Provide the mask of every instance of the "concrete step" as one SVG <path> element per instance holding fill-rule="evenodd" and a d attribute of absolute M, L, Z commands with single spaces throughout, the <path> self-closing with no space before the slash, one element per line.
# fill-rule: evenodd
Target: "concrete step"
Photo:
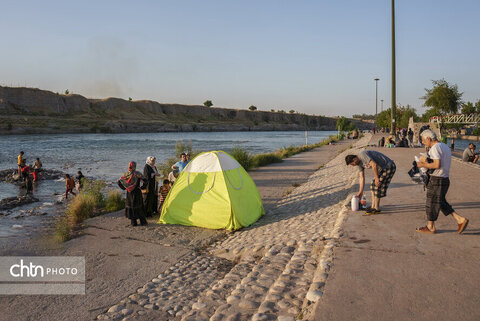
<path fill-rule="evenodd" d="M 288 320 L 295 320 L 300 314 L 304 301 L 305 296 L 313 278 L 314 272 L 317 268 L 317 255 L 320 251 L 318 246 L 312 241 L 307 242 L 299 242 L 297 245 L 293 254 L 281 273 L 269 289 L 257 311 L 253 316 L 251 320 L 257 321 L 262 320 L 277 320 L 277 318 Z"/>

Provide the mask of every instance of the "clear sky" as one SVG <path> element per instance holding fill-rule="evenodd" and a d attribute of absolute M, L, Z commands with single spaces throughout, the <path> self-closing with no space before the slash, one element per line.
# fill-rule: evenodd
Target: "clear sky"
<path fill-rule="evenodd" d="M 253 104 L 261 110 L 281 109 L 328 116 L 375 112 L 375 77 L 379 78 L 378 105 L 383 98 L 385 108 L 389 107 L 391 94 L 390 0 L 350 0 L 274 1 L 266 0 L 118 1 L 47 1 L 1 0 L 0 84 L 8 86 L 27 86 L 61 92 L 66 90 L 93 98 L 115 97 L 154 100 L 165 103 L 200 104 L 210 98 L 216 107 L 245 108 Z M 431 85 L 431 81 L 443 78 L 458 85 L 468 102 L 480 99 L 479 77 L 480 73 L 480 0 L 396 0 L 397 57 L 397 103 L 408 104 L 423 112 L 421 97 Z"/>

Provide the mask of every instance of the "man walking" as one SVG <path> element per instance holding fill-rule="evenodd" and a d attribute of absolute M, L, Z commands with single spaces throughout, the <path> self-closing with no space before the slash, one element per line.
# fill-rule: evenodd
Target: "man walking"
<path fill-rule="evenodd" d="M 396 165 L 392 160 L 382 153 L 375 151 L 363 151 L 355 155 L 347 155 L 345 159 L 347 165 L 358 166 L 359 170 L 359 180 L 360 190 L 357 195 L 360 199 L 364 192 L 365 179 L 364 168 L 372 168 L 374 175 L 371 185 L 372 201 L 372 206 L 366 210 L 366 214 L 377 214 L 381 212 L 380 207 L 380 199 L 386 196 L 386 192 L 390 182 L 396 171 Z"/>
<path fill-rule="evenodd" d="M 451 164 L 451 152 L 447 145 L 438 141 L 435 133 L 432 130 L 428 129 L 422 132 L 421 137 L 422 142 L 429 150 L 428 155 L 433 162 L 424 161 L 418 162 L 416 166 L 434 170 L 430 177 L 427 187 L 426 212 L 428 222 L 426 226 L 416 229 L 417 232 L 431 234 L 436 233 L 434 222 L 437 220 L 440 209 L 445 216 L 452 215 L 458 226 L 457 233 L 460 234 L 464 231 L 468 224 L 469 220 L 457 214 L 451 206 L 446 200 L 446 195 L 448 191 L 450 183 L 449 176 L 449 172 Z"/>

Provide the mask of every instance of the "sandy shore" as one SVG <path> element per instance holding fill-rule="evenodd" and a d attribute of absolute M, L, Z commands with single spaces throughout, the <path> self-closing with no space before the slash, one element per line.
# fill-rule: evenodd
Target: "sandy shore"
<path fill-rule="evenodd" d="M 228 235 L 224 232 L 191 227 L 156 225 L 153 219 L 147 227 L 130 227 L 122 212 L 101 216 L 86 221 L 85 235 L 60 245 L 51 244 L 42 240 L 36 240 L 38 246 L 19 246 L 19 254 L 44 255 L 80 255 L 86 257 L 87 267 L 86 296 L 56 296 L 0 297 L 0 309 L 8 319 L 63 320 L 104 318 L 119 319 L 180 319 L 187 316 L 193 320 L 203 319 L 208 314 L 206 310 L 214 312 L 214 306 L 201 302 L 193 307 L 215 284 L 231 278 L 235 271 L 242 270 L 248 275 L 260 262 L 245 254 L 255 249 L 259 259 L 277 250 L 270 250 L 281 243 L 289 255 L 299 249 L 303 251 L 305 246 L 316 253 L 326 244 L 314 245 L 323 236 L 318 236 L 314 227 L 323 228 L 321 234 L 330 234 L 335 222 L 340 203 L 345 198 L 350 182 L 338 163 L 330 169 L 335 168 L 343 175 L 339 181 L 320 186 L 327 181 L 317 173 L 327 170 L 328 166 L 322 167 L 353 142 L 345 141 L 334 146 L 325 146 L 312 151 L 293 156 L 281 163 L 270 165 L 250 172 L 263 198 L 267 215 L 250 228 Z M 301 225 L 291 229 L 291 235 L 282 235 L 282 231 L 289 230 L 289 217 L 310 226 L 308 238 Z M 318 219 L 320 226 L 308 223 L 308 213 L 315 216 L 319 209 L 325 209 L 325 218 Z M 309 273 L 312 278 L 317 264 L 318 255 L 310 255 Z M 329 180 L 336 180 L 335 175 L 327 174 Z M 312 179 L 311 173 L 316 173 L 317 179 Z M 204 313 L 201 317 L 191 311 Z M 219 298 L 214 305 L 227 298 Z M 305 283 L 310 287 L 312 279 Z M 230 316 L 238 313 L 232 310 Z M 272 238 L 273 233 L 279 237 Z M 267 229 L 269 236 L 264 235 Z M 303 300 L 298 308 L 302 308 Z"/>

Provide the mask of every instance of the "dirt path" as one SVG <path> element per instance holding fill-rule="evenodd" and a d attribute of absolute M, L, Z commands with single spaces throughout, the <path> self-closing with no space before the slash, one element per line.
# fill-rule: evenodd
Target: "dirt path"
<path fill-rule="evenodd" d="M 32 242 L 39 245 L 33 248 L 27 244 L 18 248 L 18 255 L 46 255 L 85 256 L 87 272 L 86 296 L 0 296 L 0 307 L 2 318 L 21 320 L 78 320 L 92 319 L 110 306 L 190 254 L 196 249 L 201 248 L 225 236 L 226 232 L 198 228 L 155 224 L 156 218 L 152 219 L 147 227 L 131 227 L 121 211 L 86 221 L 85 235 L 59 245 L 54 245 L 38 240 Z M 275 209 L 276 204 L 297 186 L 306 181 L 311 174 L 334 157 L 342 150 L 348 147 L 353 142 L 345 141 L 332 146 L 326 146 L 288 158 L 284 162 L 267 166 L 250 172 L 260 191 L 267 213 Z M 16 255 L 15 251 L 9 251 L 9 255 Z"/>

